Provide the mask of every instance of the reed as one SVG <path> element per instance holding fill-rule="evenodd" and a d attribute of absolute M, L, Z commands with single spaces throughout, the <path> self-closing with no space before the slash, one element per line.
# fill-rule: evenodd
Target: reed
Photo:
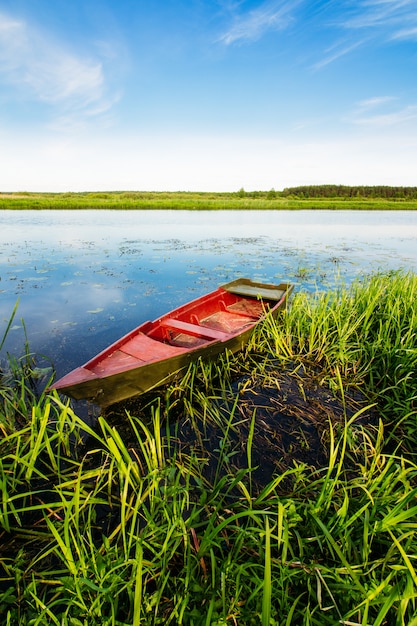
<path fill-rule="evenodd" d="M 290 308 L 277 322 L 269 318 L 243 359 L 226 356 L 217 364 L 191 366 L 183 380 L 120 416 L 104 414 L 90 427 L 55 393 L 33 395 L 24 367 L 13 370 L 14 384 L 2 386 L 0 453 L 0 615 L 7 625 L 97 625 L 214 624 L 356 625 L 417 624 L 416 522 L 417 464 L 415 457 L 415 293 L 417 278 L 409 274 L 374 275 L 348 289 L 313 296 L 296 295 Z M 283 383 L 285 375 L 299 391 L 300 402 L 310 397 L 301 385 L 308 373 L 340 406 L 339 419 L 333 419 L 325 401 L 316 410 L 326 463 L 318 466 L 298 461 L 277 459 L 277 472 L 262 483 L 256 473 L 264 443 L 265 400 L 260 390 L 267 390 L 272 403 L 288 392 Z M 368 400 L 352 411 L 352 397 L 359 389 Z M 372 404 L 379 414 L 371 424 L 366 420 Z M 19 415 L 11 414 L 14 397 Z M 257 397 L 256 411 L 248 399 Z"/>

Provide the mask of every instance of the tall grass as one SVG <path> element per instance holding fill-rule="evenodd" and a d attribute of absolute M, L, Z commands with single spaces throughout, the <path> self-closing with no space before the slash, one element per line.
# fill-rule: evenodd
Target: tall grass
<path fill-rule="evenodd" d="M 401 272 L 394 272 L 389 274 L 376 274 L 357 282 L 349 289 L 342 288 L 327 294 L 318 293 L 314 298 L 304 293 L 295 294 L 293 304 L 285 318 L 277 321 L 270 319 L 264 340 L 267 349 L 282 361 L 308 363 L 319 369 L 324 380 L 338 388 L 340 377 L 345 385 L 361 386 L 369 396 L 377 400 L 379 409 L 384 414 L 384 421 L 389 430 L 388 437 L 400 440 L 405 428 L 408 435 L 406 445 L 416 436 L 416 390 L 417 348 L 416 344 L 417 328 L 417 279 L 415 275 Z M 408 453 L 413 453 L 413 446 L 407 446 Z"/>
<path fill-rule="evenodd" d="M 299 294 L 280 322 L 269 321 L 256 339 L 256 356 L 252 349 L 244 360 L 227 357 L 219 364 L 193 366 L 183 381 L 167 390 L 165 396 L 144 406 L 136 413 L 126 410 L 123 421 L 101 416 L 95 427 L 88 426 L 55 394 L 30 399 L 23 426 L 15 423 L 0 439 L 0 614 L 5 625 L 92 625 L 187 624 L 372 625 L 417 625 L 416 521 L 417 466 L 413 453 L 415 411 L 413 377 L 415 373 L 414 322 L 416 277 L 397 275 L 372 277 L 349 290 L 312 298 Z M 343 405 L 352 387 L 359 384 L 381 415 L 375 427 L 368 427 L 361 410 L 336 424 L 329 421 L 323 405 L 323 422 L 326 426 L 327 465 L 313 470 L 303 463 L 292 464 L 255 489 L 254 456 L 260 417 L 257 412 L 241 413 L 241 400 L 246 389 L 274 376 L 269 367 L 272 359 L 293 369 L 311 366 L 323 385 L 331 384 Z M 247 377 L 236 383 L 235 374 L 249 369 Z"/>

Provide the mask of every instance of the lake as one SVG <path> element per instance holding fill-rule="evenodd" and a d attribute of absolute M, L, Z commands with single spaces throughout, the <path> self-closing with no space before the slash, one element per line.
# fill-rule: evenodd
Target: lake
<path fill-rule="evenodd" d="M 354 279 L 372 271 L 398 269 L 417 271 L 417 212 L 409 211 L 138 211 L 3 211 L 0 215 L 0 343 L 17 300 L 20 304 L 1 354 L 3 361 L 7 350 L 19 356 L 23 349 L 26 333 L 31 351 L 48 356 L 60 376 L 81 363 L 134 327 L 239 276 L 245 276 L 266 282 L 290 281 L 295 283 L 298 290 L 330 289 L 341 278 L 347 285 Z"/>

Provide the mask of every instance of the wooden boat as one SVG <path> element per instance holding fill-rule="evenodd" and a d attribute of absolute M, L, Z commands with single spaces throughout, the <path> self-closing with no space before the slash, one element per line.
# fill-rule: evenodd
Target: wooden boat
<path fill-rule="evenodd" d="M 235 352 L 243 348 L 254 328 L 268 314 L 276 316 L 279 310 L 285 307 L 293 286 L 286 283 L 275 285 L 254 282 L 248 279 L 239 278 L 164 315 L 153 322 L 147 321 L 105 349 L 82 366 L 75 369 L 57 381 L 50 387 L 76 399 L 88 399 L 103 407 L 141 394 L 172 380 L 198 358 L 212 358 L 227 349 Z"/>

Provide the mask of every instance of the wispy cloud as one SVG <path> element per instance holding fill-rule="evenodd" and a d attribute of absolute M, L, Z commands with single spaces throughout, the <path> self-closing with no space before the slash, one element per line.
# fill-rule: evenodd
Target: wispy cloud
<path fill-rule="evenodd" d="M 269 1 L 261 3 L 259 7 L 248 12 L 239 12 L 239 5 L 233 5 L 232 9 L 232 23 L 229 29 L 220 36 L 218 41 L 227 46 L 232 44 L 258 40 L 267 32 L 273 30 L 281 30 L 285 28 L 292 22 L 293 16 L 293 11 L 298 4 L 300 4 L 301 0 L 269 0 Z"/>
<path fill-rule="evenodd" d="M 413 40 L 417 39 L 417 23 L 415 27 L 400 29 L 393 33 L 391 38 L 394 40 L 396 39 L 409 40 Z M 417 18 L 416 21 L 417 22 Z"/>
<path fill-rule="evenodd" d="M 417 40 L 417 13 L 416 0 L 359 0 L 353 4 L 350 0 L 341 0 L 340 4 L 329 0 L 316 9 L 309 11 L 309 28 L 322 30 L 327 33 L 323 40 L 329 41 L 328 37 L 333 35 L 334 43 L 325 49 L 321 58 L 312 65 L 314 70 L 318 70 L 345 57 L 359 48 L 375 44 L 380 45 L 392 40 Z M 298 20 L 302 29 L 302 16 L 298 12 L 301 6 L 306 5 L 305 0 L 265 0 L 252 10 L 245 10 L 246 3 L 229 0 L 222 0 L 223 10 L 229 15 L 230 25 L 216 40 L 226 46 L 247 43 L 259 40 L 265 35 L 273 31 L 282 31 L 293 25 L 296 33 Z"/>
<path fill-rule="evenodd" d="M 397 101 L 397 97 L 393 96 L 375 96 L 377 97 L 370 98 L 363 100 L 358 103 L 359 106 L 362 111 L 367 110 L 371 110 L 384 105 Z"/>
<path fill-rule="evenodd" d="M 369 127 L 388 128 L 416 121 L 417 119 L 417 104 L 411 104 L 403 106 L 399 103 L 398 98 L 391 96 L 380 96 L 360 101 L 349 120 L 356 125 Z"/>
<path fill-rule="evenodd" d="M 100 115 L 109 110 L 115 99 L 108 97 L 103 61 L 96 56 L 82 55 L 69 49 L 54 40 L 53 36 L 40 30 L 28 21 L 20 20 L 0 13 L 0 81 L 18 91 L 23 98 L 47 104 L 60 116 L 64 114 L 69 120 L 69 110 L 73 119 L 77 116 L 78 123 L 82 117 L 88 117 Z"/>
<path fill-rule="evenodd" d="M 417 19 L 415 0 L 363 0 L 357 4 L 356 13 L 344 21 L 344 26 L 347 28 L 359 29 L 366 28 L 388 28 L 394 32 L 399 27 L 406 26 L 410 19 L 415 23 Z"/>
<path fill-rule="evenodd" d="M 364 39 L 360 39 L 360 40 L 352 42 L 348 42 L 345 40 L 339 42 L 335 44 L 326 50 L 322 59 L 313 65 L 313 70 L 319 70 L 344 56 L 348 55 L 350 53 L 354 50 L 362 46 L 365 41 Z"/>
<path fill-rule="evenodd" d="M 339 16 L 332 15 L 330 10 L 324 23 L 330 28 L 343 33 L 331 48 L 324 51 L 323 58 L 314 64 L 313 69 L 320 69 L 348 54 L 358 48 L 371 45 L 381 45 L 394 40 L 415 40 L 417 36 L 417 15 L 416 0 L 361 0 L 356 3 L 344 2 L 338 6 Z M 328 4 L 331 10 L 332 5 Z"/>

